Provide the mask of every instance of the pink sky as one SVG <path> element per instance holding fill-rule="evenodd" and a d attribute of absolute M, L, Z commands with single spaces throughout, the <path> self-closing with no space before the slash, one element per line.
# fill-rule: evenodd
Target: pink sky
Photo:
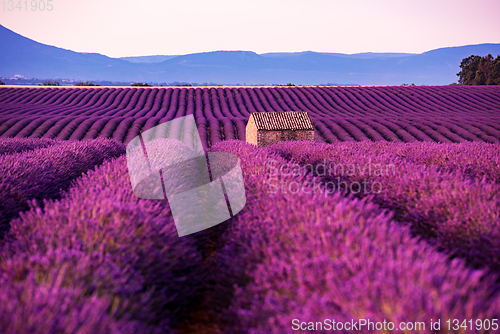
<path fill-rule="evenodd" d="M 311 51 L 348 53 L 369 52 L 398 52 L 419 53 L 442 47 L 487 43 L 500 43 L 500 1 L 496 0 L 379 0 L 349 1 L 323 0 L 194 0 L 187 1 L 151 0 L 51 0 L 53 11 L 31 11 L 28 0 L 28 9 L 9 11 L 9 0 L 5 0 L 5 7 L 0 1 L 0 24 L 22 35 L 42 43 L 82 52 L 96 52 L 113 57 L 151 55 L 172 55 L 221 50 L 245 50 L 259 53 Z M 20 0 L 13 0 L 14 7 Z"/>

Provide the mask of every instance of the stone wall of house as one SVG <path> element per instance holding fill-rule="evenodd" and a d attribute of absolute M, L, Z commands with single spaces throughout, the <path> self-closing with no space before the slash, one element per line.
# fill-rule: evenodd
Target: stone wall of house
<path fill-rule="evenodd" d="M 256 145 L 258 145 L 258 137 L 257 133 L 258 133 L 255 122 L 253 119 L 253 117 L 250 117 L 248 124 L 247 122 L 246 131 L 246 142 Z"/>
<path fill-rule="evenodd" d="M 291 130 L 269 131 L 262 130 L 257 132 L 257 145 L 262 147 L 274 144 L 279 142 L 286 141 L 314 141 L 314 130 Z M 248 143 L 248 136 L 247 141 Z"/>

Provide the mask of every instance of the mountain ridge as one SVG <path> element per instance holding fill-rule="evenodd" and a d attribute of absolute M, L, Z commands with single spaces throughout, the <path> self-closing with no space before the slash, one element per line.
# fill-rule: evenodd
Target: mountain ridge
<path fill-rule="evenodd" d="M 218 84 L 231 85 L 245 84 L 256 85 L 293 83 L 297 85 L 310 85 L 334 83 L 343 84 L 376 85 L 397 85 L 414 83 L 418 85 L 441 85 L 456 82 L 461 59 L 474 54 L 483 56 L 489 53 L 495 56 L 500 54 L 500 44 L 490 43 L 434 49 L 420 54 L 396 53 L 372 53 L 368 52 L 355 54 L 327 53 L 310 51 L 296 52 L 279 52 L 259 54 L 251 51 L 219 51 L 203 52 L 185 55 L 166 55 L 113 58 L 96 53 L 82 53 L 43 44 L 20 35 L 0 25 L 0 77 L 14 77 L 79 80 L 86 81 L 151 82 L 166 83 L 172 82 L 203 83 L 209 82 Z"/>

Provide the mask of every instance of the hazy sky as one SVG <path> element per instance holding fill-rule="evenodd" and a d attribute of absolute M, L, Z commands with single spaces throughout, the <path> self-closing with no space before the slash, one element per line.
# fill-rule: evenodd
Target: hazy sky
<path fill-rule="evenodd" d="M 0 24 L 20 34 L 42 43 L 82 52 L 96 52 L 113 57 L 151 55 L 172 55 L 221 50 L 245 50 L 259 53 L 311 51 L 348 53 L 369 52 L 400 52 L 419 53 L 442 47 L 484 43 L 500 43 L 500 0 L 344 0 L 186 0 L 182 1 L 154 0 L 51 0 L 52 11 L 31 11 L 31 0 L 27 1 L 28 9 L 18 0 L 5 0 L 5 9 L 0 1 Z M 19 3 L 23 7 L 21 11 L 14 7 Z M 40 3 L 47 0 L 34 0 Z"/>

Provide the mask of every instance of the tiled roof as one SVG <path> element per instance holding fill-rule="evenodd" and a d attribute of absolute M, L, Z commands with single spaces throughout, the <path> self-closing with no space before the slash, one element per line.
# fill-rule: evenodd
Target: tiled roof
<path fill-rule="evenodd" d="M 263 112 L 251 113 L 251 117 L 253 117 L 258 130 L 314 130 L 314 128 L 310 118 L 307 112 L 297 111 L 291 111 L 289 112 Z"/>

